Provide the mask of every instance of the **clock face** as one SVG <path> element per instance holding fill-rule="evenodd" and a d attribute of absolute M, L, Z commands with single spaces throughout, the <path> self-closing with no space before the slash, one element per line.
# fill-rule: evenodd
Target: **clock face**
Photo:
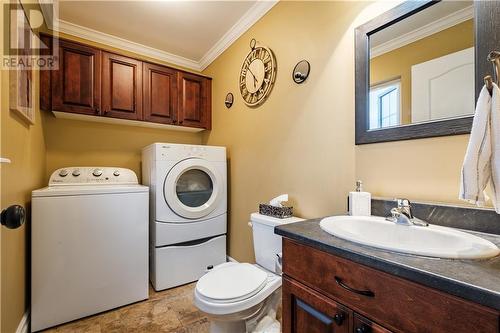
<path fill-rule="evenodd" d="M 240 92 L 246 104 L 250 106 L 256 106 L 264 102 L 271 91 L 274 84 L 276 73 L 276 61 L 274 55 L 270 49 L 266 47 L 254 47 L 244 60 L 240 74 Z"/>

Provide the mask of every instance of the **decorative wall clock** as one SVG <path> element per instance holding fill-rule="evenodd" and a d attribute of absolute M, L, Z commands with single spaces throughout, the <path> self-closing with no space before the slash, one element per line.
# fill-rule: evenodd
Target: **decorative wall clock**
<path fill-rule="evenodd" d="M 251 50 L 246 57 L 242 65 L 239 80 L 240 92 L 246 104 L 253 107 L 257 106 L 263 103 L 269 95 L 274 85 L 277 69 L 276 59 L 271 49 L 264 46 L 256 46 L 256 40 L 252 39 L 250 43 Z"/>

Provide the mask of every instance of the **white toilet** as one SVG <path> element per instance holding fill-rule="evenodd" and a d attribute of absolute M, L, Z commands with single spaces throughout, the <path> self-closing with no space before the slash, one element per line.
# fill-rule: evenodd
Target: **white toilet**
<path fill-rule="evenodd" d="M 295 217 L 281 219 L 253 213 L 250 224 L 253 230 L 253 241 L 256 260 L 256 264 L 228 262 L 215 267 L 201 278 L 197 283 L 195 290 L 195 305 L 210 318 L 210 333 L 247 333 L 247 322 L 255 324 L 268 313 L 274 314 L 281 299 L 281 268 L 277 268 L 277 259 L 282 250 L 281 237 L 274 234 L 274 227 L 281 224 L 302 221 L 303 219 Z"/>

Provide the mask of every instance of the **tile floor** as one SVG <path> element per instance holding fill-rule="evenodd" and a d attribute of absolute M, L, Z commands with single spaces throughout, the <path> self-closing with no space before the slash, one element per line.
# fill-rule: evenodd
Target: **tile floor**
<path fill-rule="evenodd" d="M 124 333 L 130 332 L 145 333 L 154 333 L 158 332 L 167 333 L 207 333 L 209 328 L 209 323 L 207 318 L 194 306 L 193 299 L 193 289 L 196 284 L 192 283 L 187 285 L 160 292 L 155 292 L 151 287 L 148 300 L 129 305 L 116 309 L 69 323 L 43 331 L 47 333 Z"/>

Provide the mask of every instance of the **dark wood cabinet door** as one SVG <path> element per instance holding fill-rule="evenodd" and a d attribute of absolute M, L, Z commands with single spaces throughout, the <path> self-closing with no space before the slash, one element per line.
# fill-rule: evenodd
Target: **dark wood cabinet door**
<path fill-rule="evenodd" d="M 350 332 L 350 320 L 352 317 L 352 312 L 343 306 L 324 296 L 296 282 L 284 277 L 282 286 L 283 308 L 283 333 L 346 333 Z"/>
<path fill-rule="evenodd" d="M 177 71 L 173 69 L 149 63 L 143 63 L 143 106 L 144 120 L 147 121 L 168 124 L 173 124 L 177 123 L 178 92 L 177 85 Z"/>
<path fill-rule="evenodd" d="M 59 43 L 59 69 L 52 72 L 52 110 L 93 115 L 98 115 L 100 111 L 100 81 L 101 59 L 101 51 L 94 48 L 76 43 L 60 40 Z"/>
<path fill-rule="evenodd" d="M 210 79 L 195 75 L 183 72 L 179 72 L 178 86 L 179 88 L 179 124 L 184 126 L 195 127 L 210 129 L 211 125 L 210 119 L 211 117 L 211 102 L 210 98 L 211 92 L 211 83 Z"/>
<path fill-rule="evenodd" d="M 353 333 L 390 333 L 392 332 L 388 330 L 379 325 L 360 315 L 356 313 L 353 317 Z"/>
<path fill-rule="evenodd" d="M 103 116 L 133 120 L 143 120 L 142 107 L 142 62 L 134 59 L 111 53 L 103 52 L 102 94 L 102 100 Z"/>

